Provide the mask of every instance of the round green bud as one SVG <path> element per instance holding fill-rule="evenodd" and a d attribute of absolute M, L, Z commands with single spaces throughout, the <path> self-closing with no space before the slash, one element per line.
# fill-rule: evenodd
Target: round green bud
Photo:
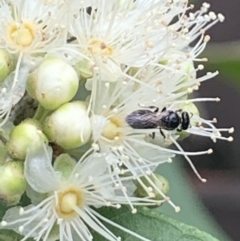
<path fill-rule="evenodd" d="M 26 88 L 29 95 L 31 97 L 34 99 L 37 99 L 36 94 L 37 78 L 37 71 L 32 72 L 34 73 L 29 74 L 28 78 L 27 79 Z"/>
<path fill-rule="evenodd" d="M 166 194 L 169 190 L 169 184 L 168 180 L 164 177 L 158 174 L 154 173 L 146 177 L 144 176 L 140 178 L 141 180 L 146 186 L 149 191 L 147 192 L 137 180 L 135 181 L 134 182 L 134 183 L 136 186 L 137 187 L 134 193 L 136 197 L 150 197 L 153 199 L 158 200 L 162 200 L 165 198 L 159 193 L 158 189 L 159 190 L 164 194 Z M 150 179 L 151 181 L 148 180 Z"/>
<path fill-rule="evenodd" d="M 1 182 L 0 189 L 0 199 L 4 201 L 7 205 L 15 205 L 19 202 L 22 195 L 25 191 L 26 187 L 26 181 L 24 175 L 24 166 L 23 162 L 17 161 L 9 161 L 4 163 L 4 165 L 0 166 L 0 184 Z"/>
<path fill-rule="evenodd" d="M 92 78 L 93 76 L 92 64 L 86 59 L 82 59 L 84 60 L 79 61 L 74 67 L 76 71 L 78 74 L 78 75 L 81 79 L 85 79 Z"/>
<path fill-rule="evenodd" d="M 4 49 L 0 49 L 0 83 L 4 81 L 7 76 L 13 71 L 15 64 L 15 58 L 8 52 Z"/>
<path fill-rule="evenodd" d="M 56 110 L 48 116 L 45 120 L 43 124 L 44 131 L 51 141 L 56 143 L 65 149 L 73 149 L 79 147 L 84 144 L 88 141 L 91 135 L 91 124 L 89 116 L 87 112 L 87 107 L 85 102 L 81 101 L 76 101 L 68 103 L 63 105 Z"/>
<path fill-rule="evenodd" d="M 12 157 L 16 159 L 23 160 L 26 158 L 27 149 L 32 146 L 36 146 L 40 144 L 44 141 L 45 142 L 47 142 L 47 138 L 43 132 L 40 123 L 35 120 L 31 119 L 27 119 L 21 123 L 17 126 L 11 131 L 9 139 L 7 143 L 7 148 L 8 152 Z"/>
<path fill-rule="evenodd" d="M 30 94 L 37 97 L 36 98 L 43 107 L 49 110 L 54 110 L 63 104 L 68 102 L 74 97 L 77 92 L 79 85 L 79 79 L 77 74 L 73 67 L 66 62 L 59 58 L 55 57 L 49 57 L 43 61 L 43 62 L 39 67 L 36 74 L 36 84 L 34 80 L 28 80 L 31 85 L 28 89 Z M 31 88 L 36 87 L 35 91 L 35 95 Z"/>

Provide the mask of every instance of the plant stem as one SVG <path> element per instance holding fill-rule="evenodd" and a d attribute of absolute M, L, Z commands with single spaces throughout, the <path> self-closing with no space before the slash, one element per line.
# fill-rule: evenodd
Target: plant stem
<path fill-rule="evenodd" d="M 46 110 L 45 108 L 40 105 L 39 104 L 36 112 L 33 118 L 39 121 L 40 122 L 44 121 L 44 120 L 49 113 L 51 112 L 50 110 Z"/>

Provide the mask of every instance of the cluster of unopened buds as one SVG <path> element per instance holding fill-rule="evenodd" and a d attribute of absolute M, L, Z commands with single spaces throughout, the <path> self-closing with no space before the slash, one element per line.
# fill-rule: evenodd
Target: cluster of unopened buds
<path fill-rule="evenodd" d="M 194 98 L 192 94 L 204 81 L 216 76 L 218 72 L 202 74 L 203 64 L 195 65 L 207 59 L 199 57 L 210 38 L 206 33 L 211 26 L 224 20 L 223 16 L 209 11 L 209 4 L 204 3 L 200 10 L 193 12 L 193 7 L 185 0 L 47 0 L 0 0 L 0 113 L 1 123 L 0 142 L 1 146 L 0 193 L 1 199 L 10 207 L 1 221 L 1 229 L 11 229 L 23 236 L 23 241 L 32 236 L 36 240 L 93 240 L 91 229 L 111 241 L 120 240 L 102 222 L 112 225 L 142 240 L 149 240 L 99 214 L 97 209 L 105 206 L 119 208 L 123 205 L 128 205 L 132 213 L 137 213 L 137 206 L 158 206 L 165 202 L 173 206 L 176 211 L 180 210 L 167 195 L 169 185 L 167 179 L 154 172 L 160 164 L 172 162 L 175 155 L 181 155 L 187 160 L 200 180 L 205 182 L 193 165 L 188 156 L 210 154 L 212 150 L 193 152 L 184 151 L 177 142 L 191 134 L 211 138 L 214 142 L 218 139 L 232 141 L 232 137 L 223 137 L 222 132 L 233 132 L 233 129 L 217 129 L 214 125 L 215 120 L 207 120 L 201 117 L 195 103 L 207 101 L 219 101 L 219 98 Z M 27 195 L 32 204 L 25 207 L 17 206 L 22 195 Z"/>

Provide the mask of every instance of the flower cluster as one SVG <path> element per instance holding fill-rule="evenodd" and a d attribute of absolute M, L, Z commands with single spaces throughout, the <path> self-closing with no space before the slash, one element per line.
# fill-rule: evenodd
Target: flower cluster
<path fill-rule="evenodd" d="M 109 220 L 97 212 L 98 207 L 120 207 L 127 204 L 135 214 L 139 205 L 158 206 L 167 201 L 176 211 L 180 210 L 167 195 L 169 181 L 154 172 L 160 164 L 172 162 L 175 155 L 183 155 L 201 181 L 205 182 L 192 164 L 190 156 L 197 155 L 210 154 L 212 150 L 193 152 L 184 151 L 178 141 L 192 134 L 211 138 L 214 142 L 218 139 L 232 141 L 232 137 L 225 137 L 220 133 L 225 132 L 233 133 L 233 128 L 217 129 L 214 125 L 216 119 L 208 120 L 201 117 L 195 103 L 207 101 L 219 101 L 219 98 L 194 98 L 193 92 L 199 89 L 201 83 L 217 75 L 218 72 L 202 74 L 203 64 L 195 65 L 207 59 L 199 57 L 210 38 L 206 33 L 211 26 L 225 19 L 222 15 L 209 11 L 210 4 L 204 3 L 199 11 L 193 12 L 193 6 L 188 4 L 188 0 L 89 0 L 83 1 L 71 0 L 0 0 L 0 7 L 0 145 L 2 152 L 0 169 L 2 186 L 0 194 L 7 205 L 15 205 L 6 212 L 1 223 L 1 228 L 14 230 L 24 236 L 22 241 L 32 237 L 36 240 L 84 240 L 89 241 L 93 239 L 92 229 L 110 241 L 117 241 L 121 239 L 103 225 L 102 221 L 120 229 L 142 240 L 149 240 Z M 30 204 L 25 207 L 18 207 L 19 200 L 23 194 L 28 196 Z"/>

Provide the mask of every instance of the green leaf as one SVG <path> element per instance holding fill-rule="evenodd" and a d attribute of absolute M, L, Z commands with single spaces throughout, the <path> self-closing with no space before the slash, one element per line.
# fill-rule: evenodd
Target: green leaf
<path fill-rule="evenodd" d="M 149 209 L 145 207 L 138 208 L 138 212 L 136 214 L 132 214 L 130 210 L 125 207 L 120 208 L 122 209 L 104 208 L 100 209 L 99 213 L 105 217 L 119 224 L 124 227 L 129 229 L 140 235 L 153 241 L 218 241 L 217 239 L 206 233 L 201 231 L 196 228 L 182 223 L 173 219 L 168 216 L 161 213 L 153 209 Z M 112 232 L 117 236 L 122 237 L 122 241 L 139 241 L 140 239 L 135 237 L 120 230 L 114 227 L 107 225 Z M 94 234 L 94 240 L 104 241 L 107 240 L 98 234 Z"/>
<path fill-rule="evenodd" d="M 186 170 L 180 165 L 186 160 L 181 160 L 180 158 L 176 158 L 173 163 L 160 165 L 156 171 L 158 173 L 166 178 L 170 183 L 170 190 L 168 195 L 171 199 L 176 205 L 181 207 L 181 211 L 177 214 L 174 209 L 167 203 L 155 210 L 168 215 L 179 221 L 195 226 L 204 231 L 211 234 L 217 238 L 226 241 L 230 241 L 229 237 L 222 230 L 213 219 L 202 203 L 200 198 L 197 194 L 195 189 L 193 189 L 191 185 L 191 181 L 188 177 Z M 202 185 L 208 185 L 208 181 L 207 183 Z M 207 161 L 207 159 L 204 160 Z"/>
<path fill-rule="evenodd" d="M 220 76 L 226 76 L 228 81 L 232 81 L 237 84 L 239 85 L 240 83 L 240 41 L 236 41 L 234 42 L 212 43 L 208 45 L 204 52 L 203 51 L 202 57 L 207 57 L 209 61 L 204 64 L 208 70 L 212 72 L 212 71 L 217 70 L 220 72 Z"/>
<path fill-rule="evenodd" d="M 22 238 L 23 237 L 19 235 L 13 231 L 9 230 L 0 230 L 0 241 L 20 241 Z"/>
<path fill-rule="evenodd" d="M 235 60 L 237 61 L 231 60 L 233 61 L 223 62 L 210 62 L 207 64 L 206 65 L 207 69 L 215 70 L 215 69 L 219 71 L 220 75 L 223 76 L 227 77 L 229 80 L 229 78 L 232 80 L 237 81 L 240 86 L 240 59 L 239 61 Z"/>

